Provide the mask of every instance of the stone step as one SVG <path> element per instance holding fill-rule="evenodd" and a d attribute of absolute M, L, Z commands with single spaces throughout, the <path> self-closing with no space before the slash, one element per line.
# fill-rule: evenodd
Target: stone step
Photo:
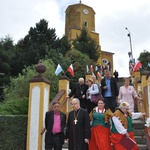
<path fill-rule="evenodd" d="M 138 146 L 139 150 L 148 150 L 148 149 L 147 145 L 143 144 L 138 144 Z"/>
<path fill-rule="evenodd" d="M 133 120 L 132 123 L 133 121 L 132 126 L 133 130 L 136 129 L 143 129 L 144 131 L 145 125 L 144 127 L 145 122 L 142 120 Z"/>
<path fill-rule="evenodd" d="M 144 137 L 138 136 L 134 136 L 137 143 L 138 144 L 146 144 L 146 138 Z"/>
<path fill-rule="evenodd" d="M 138 145 L 139 150 L 148 150 L 147 147 L 147 145 L 139 144 Z M 68 150 L 68 148 L 64 148 L 61 150 Z"/>
<path fill-rule="evenodd" d="M 68 148 L 68 143 L 65 141 L 64 145 L 63 143 L 63 148 Z"/>
<path fill-rule="evenodd" d="M 145 134 L 144 129 L 133 129 L 134 135 L 135 136 L 139 136 L 143 137 Z"/>

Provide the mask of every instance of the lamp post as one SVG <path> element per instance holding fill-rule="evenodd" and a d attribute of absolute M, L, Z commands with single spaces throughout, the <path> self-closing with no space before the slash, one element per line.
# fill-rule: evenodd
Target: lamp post
<path fill-rule="evenodd" d="M 127 37 L 128 36 L 129 37 L 130 47 L 130 52 L 128 52 L 129 56 L 130 59 L 131 58 L 133 62 L 133 57 L 132 47 L 131 34 L 127 27 L 124 28 L 128 31 Z M 130 57 L 130 56 L 131 56 L 132 57 Z"/>
<path fill-rule="evenodd" d="M 130 59 L 129 62 L 129 71 L 132 78 L 132 75 L 135 62 L 133 58 L 132 46 L 131 35 L 131 34 L 127 27 L 124 28 L 128 31 L 127 37 L 128 36 L 129 37 L 130 47 L 130 52 L 128 52 L 129 58 Z"/>

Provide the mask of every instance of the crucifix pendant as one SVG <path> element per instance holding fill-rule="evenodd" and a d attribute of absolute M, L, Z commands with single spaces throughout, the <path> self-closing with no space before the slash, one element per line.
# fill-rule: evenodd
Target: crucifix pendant
<path fill-rule="evenodd" d="M 77 124 L 78 120 L 76 119 L 75 118 L 74 123 Z"/>

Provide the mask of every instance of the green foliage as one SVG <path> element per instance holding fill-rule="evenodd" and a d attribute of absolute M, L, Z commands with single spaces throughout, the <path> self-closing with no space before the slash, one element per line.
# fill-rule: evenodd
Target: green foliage
<path fill-rule="evenodd" d="M 3 101 L 3 96 L 2 94 L 3 90 L 3 86 L 7 85 L 8 83 L 9 85 L 10 79 L 11 78 L 9 78 L 12 72 L 13 64 L 12 66 L 13 62 L 13 59 L 15 55 L 14 52 L 14 48 L 12 39 L 8 36 L 5 38 L 0 40 L 0 74 L 1 72 L 0 77 L 0 86 L 1 84 L 0 93 L 1 99 L 0 101 Z"/>
<path fill-rule="evenodd" d="M 4 94 L 5 98 L 7 101 L 12 100 L 21 99 L 19 98 L 28 97 L 29 95 L 29 80 L 35 76 L 36 74 L 36 70 L 35 72 L 34 66 L 29 66 L 22 70 L 22 74 L 19 74 L 18 77 L 11 77 L 10 81 L 11 79 L 10 85 L 6 86 L 4 89 Z"/>
<path fill-rule="evenodd" d="M 6 86 L 4 89 L 4 94 L 6 102 L 1 105 L 1 110 L 3 111 L 0 111 L 3 114 L 26 114 L 27 112 L 27 108 L 29 93 L 29 80 L 33 78 L 35 76 L 37 76 L 37 73 L 35 69 L 35 65 L 31 65 L 33 66 L 26 67 L 22 72 L 22 74 L 19 74 L 19 76 L 15 78 L 12 77 L 11 80 L 10 86 Z M 47 69 L 43 76 L 48 79 L 51 83 L 50 95 L 51 99 L 55 96 L 58 91 L 58 78 L 54 73 L 56 67 L 55 66 L 52 60 L 48 59 L 47 60 L 43 60 L 43 64 L 45 65 Z"/>
<path fill-rule="evenodd" d="M 24 67 L 25 66 L 29 66 L 33 64 L 35 64 L 41 59 L 45 59 L 45 57 L 47 54 L 47 50 L 49 51 L 52 49 L 57 49 L 55 48 L 59 47 L 59 40 L 56 35 L 55 33 L 55 29 L 49 29 L 48 27 L 48 23 L 46 20 L 42 19 L 39 23 L 36 23 L 36 27 L 31 27 L 28 33 L 28 35 L 26 35 L 24 39 L 19 41 L 16 46 L 16 64 L 20 70 L 17 71 L 20 72 Z M 21 61 L 21 65 L 20 63 Z"/>
<path fill-rule="evenodd" d="M 88 55 L 90 59 L 91 59 L 95 62 L 97 62 L 98 58 L 99 58 L 100 54 L 98 50 L 99 46 L 90 36 L 87 31 L 86 28 L 84 28 L 81 30 L 81 34 L 78 36 L 77 37 L 73 42 L 72 45 L 73 43 L 74 48 L 82 52 L 83 53 Z"/>
<path fill-rule="evenodd" d="M 56 60 L 60 60 L 59 59 L 61 55 L 64 56 L 69 49 L 70 51 L 70 45 L 67 37 L 65 36 L 60 39 L 56 37 L 55 29 L 52 29 L 48 28 L 48 23 L 45 19 L 41 19 L 39 23 L 36 23 L 36 27 L 31 27 L 29 31 L 28 35 L 25 36 L 25 38 L 19 41 L 16 46 L 16 56 L 15 61 L 16 59 L 16 64 L 14 72 L 17 72 L 16 76 L 17 75 L 19 71 L 21 74 L 21 70 L 25 67 L 23 66 L 29 66 L 33 64 L 35 64 L 41 59 L 52 59 L 56 66 Z M 54 53 L 54 57 L 53 55 Z"/>
<path fill-rule="evenodd" d="M 77 50 L 73 49 L 67 53 L 66 56 L 66 64 L 72 64 L 73 66 L 74 71 L 75 75 L 73 78 L 70 74 L 71 73 L 66 73 L 66 74 L 71 80 L 71 86 L 73 87 L 76 82 L 77 82 L 79 77 L 84 77 L 86 73 L 86 65 L 88 65 L 92 63 L 92 61 L 90 59 L 88 55 L 84 54 Z"/>
<path fill-rule="evenodd" d="M 26 142 L 27 126 L 27 116 L 0 116 L 0 149 L 3 150 L 21 150 L 25 149 Z"/>
<path fill-rule="evenodd" d="M 60 40 L 60 49 L 59 47 L 58 52 L 62 54 L 64 56 L 65 56 L 67 52 L 71 49 L 71 43 L 70 45 L 69 40 L 67 36 L 63 36 Z"/>
<path fill-rule="evenodd" d="M 0 104 L 0 115 L 11 115 L 9 114 L 14 115 L 22 115 L 26 114 L 27 116 L 28 110 L 28 98 L 21 98 L 23 99 L 12 100 L 6 101 Z"/>
<path fill-rule="evenodd" d="M 146 70 L 145 69 L 150 71 L 150 67 L 148 67 L 148 59 L 150 56 L 150 52 L 145 50 L 144 51 L 140 53 L 140 55 L 138 59 L 139 59 L 143 66 L 144 67 L 140 70 L 144 70 L 142 69 Z M 150 62 L 149 61 L 149 63 L 150 63 Z"/>

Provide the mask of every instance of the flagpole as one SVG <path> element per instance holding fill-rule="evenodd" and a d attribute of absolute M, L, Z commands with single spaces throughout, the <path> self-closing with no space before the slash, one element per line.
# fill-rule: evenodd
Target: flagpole
<path fill-rule="evenodd" d="M 67 69 L 64 73 L 65 76 L 67 72 Z"/>

